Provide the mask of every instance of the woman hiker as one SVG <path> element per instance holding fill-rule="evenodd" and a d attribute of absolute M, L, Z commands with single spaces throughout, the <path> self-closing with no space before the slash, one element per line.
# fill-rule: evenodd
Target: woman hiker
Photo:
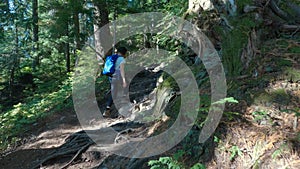
<path fill-rule="evenodd" d="M 115 73 L 111 76 L 113 77 L 109 77 L 109 79 L 111 86 L 111 93 L 108 98 L 106 105 L 106 109 L 103 115 L 105 117 L 109 117 L 111 114 L 111 107 L 113 103 L 113 99 L 117 99 L 118 94 L 119 95 L 123 95 L 124 88 L 128 87 L 127 86 L 126 80 L 125 77 L 125 73 L 124 68 L 126 55 L 127 53 L 127 49 L 124 47 L 121 47 L 117 48 L 117 55 L 119 56 L 116 61 L 115 66 Z"/>

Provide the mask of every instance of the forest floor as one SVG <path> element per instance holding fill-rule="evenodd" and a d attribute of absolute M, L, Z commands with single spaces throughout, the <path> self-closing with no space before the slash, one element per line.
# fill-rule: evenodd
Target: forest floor
<path fill-rule="evenodd" d="M 202 145 L 202 153 L 196 153 L 198 158 L 196 159 L 192 157 L 193 153 L 189 154 L 184 154 L 179 160 L 190 166 L 197 161 L 211 168 L 300 168 L 300 106 L 300 78 L 281 72 L 272 72 L 263 74 L 259 77 L 249 77 L 238 82 L 232 83 L 228 82 L 229 94 L 235 96 L 239 102 L 238 104 L 227 104 L 223 117 L 214 137 L 207 141 L 210 143 Z M 57 112 L 46 118 L 41 119 L 30 127 L 22 136 L 24 139 L 15 147 L 1 155 L 0 160 L 0 168 L 7 169 L 48 168 L 70 168 L 74 169 L 83 168 L 151 168 L 146 164 L 149 160 L 159 158 L 153 157 L 145 159 L 131 159 L 114 155 L 106 151 L 88 151 L 94 144 L 83 132 L 74 109 L 67 109 L 63 111 Z M 91 122 L 95 125 L 105 124 L 104 127 L 119 127 L 118 131 L 123 131 L 129 127 L 134 131 L 128 135 L 137 135 L 142 138 L 149 137 L 156 131 L 163 130 L 168 126 L 165 121 L 158 121 L 145 125 L 135 126 L 126 119 L 121 117 L 117 118 L 107 118 L 103 120 Z M 163 156 L 169 156 L 177 152 L 185 146 L 182 142 L 171 150 L 163 154 Z M 299 58 L 294 58 L 292 66 L 296 73 L 300 72 Z M 104 98 L 99 98 L 99 105 L 104 106 Z M 145 90 L 143 83 L 139 88 Z M 191 152 L 195 143 L 191 143 Z M 193 127 L 193 130 L 200 132 L 200 130 Z M 146 100 L 138 100 L 141 102 L 146 102 Z M 144 94 L 148 96 L 149 92 Z"/>

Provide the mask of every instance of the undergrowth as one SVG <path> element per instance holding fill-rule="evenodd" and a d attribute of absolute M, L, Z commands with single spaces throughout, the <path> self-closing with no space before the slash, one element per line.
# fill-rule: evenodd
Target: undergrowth
<path fill-rule="evenodd" d="M 46 116 L 50 115 L 52 113 L 72 106 L 71 93 L 72 95 L 72 77 L 68 77 L 58 88 L 58 90 L 50 93 L 40 93 L 33 96 L 27 98 L 25 103 L 20 103 L 12 107 L 14 108 L 10 110 L 1 114 L 0 115 L 0 150 L 4 150 L 9 147 L 16 142 L 19 141 L 18 135 L 22 132 L 26 132 L 26 126 L 35 122 L 39 119 Z"/>

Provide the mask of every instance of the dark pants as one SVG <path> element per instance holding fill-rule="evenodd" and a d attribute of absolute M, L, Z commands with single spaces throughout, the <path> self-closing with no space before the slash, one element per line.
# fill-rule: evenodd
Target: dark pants
<path fill-rule="evenodd" d="M 114 77 L 109 77 L 109 79 L 111 86 L 111 92 L 108 98 L 106 106 L 110 108 L 115 100 L 115 103 L 118 99 L 119 98 L 123 95 L 123 88 L 122 83 L 123 85 L 121 77 L 120 72 L 116 72 L 113 76 Z"/>

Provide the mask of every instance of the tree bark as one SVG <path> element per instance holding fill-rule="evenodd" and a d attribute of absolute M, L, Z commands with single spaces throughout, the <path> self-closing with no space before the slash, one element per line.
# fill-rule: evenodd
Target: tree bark
<path fill-rule="evenodd" d="M 202 9 L 205 10 L 210 10 L 214 9 L 214 6 L 212 2 L 210 1 L 212 0 L 189 0 L 189 11 L 193 13 L 199 13 L 201 9 L 202 11 Z"/>
<path fill-rule="evenodd" d="M 39 48 L 38 41 L 39 41 L 39 37 L 38 32 L 39 34 L 38 17 L 38 0 L 32 0 L 32 19 L 33 23 L 32 21 L 33 29 L 33 52 L 37 52 Z M 33 67 L 34 71 L 37 65 L 38 67 L 40 60 L 39 62 L 40 58 L 39 60 L 39 54 L 36 54 L 35 58 L 33 60 Z"/>
<path fill-rule="evenodd" d="M 189 6 L 188 11 L 191 15 L 191 13 L 195 13 L 197 14 L 202 10 L 207 11 L 214 10 L 218 10 L 219 12 L 223 12 L 232 16 L 236 14 L 237 8 L 237 7 L 234 0 L 189 0 Z"/>
<path fill-rule="evenodd" d="M 80 1 L 78 0 L 74 0 L 74 2 L 72 2 L 73 6 L 73 16 L 74 28 L 75 44 L 75 48 L 76 48 L 75 53 L 76 55 L 76 50 L 77 50 L 81 49 L 80 34 L 80 25 L 79 16 L 81 5 Z"/>
<path fill-rule="evenodd" d="M 64 50 L 65 50 L 64 52 L 66 60 L 66 71 L 69 72 L 71 71 L 70 60 L 70 46 L 69 41 L 67 38 L 67 42 L 64 43 Z M 68 22 L 66 22 L 65 29 L 65 36 L 69 38 L 69 27 Z"/>
<path fill-rule="evenodd" d="M 102 27 L 105 25 L 109 23 L 109 12 L 107 6 L 106 1 L 96 0 L 93 1 L 94 5 L 94 30 L 95 42 L 95 46 L 98 58 L 104 58 L 104 56 L 111 54 L 112 48 L 112 35 L 111 35 L 109 27 Z M 105 52 L 105 50 L 107 51 L 109 52 Z M 101 32 L 100 30 L 101 28 Z"/>
<path fill-rule="evenodd" d="M 12 65 L 10 70 L 9 87 L 9 97 L 12 97 L 13 93 L 13 87 L 15 79 L 15 73 L 16 69 L 18 66 L 18 58 L 17 58 L 19 54 L 19 48 L 18 27 L 16 23 L 15 26 L 15 48 L 13 54 L 13 60 Z"/>
<path fill-rule="evenodd" d="M 80 38 L 80 28 L 79 19 L 79 15 L 78 11 L 74 11 L 73 17 L 74 21 L 74 26 L 75 38 L 75 42 L 76 50 L 77 50 L 81 49 Z"/>

